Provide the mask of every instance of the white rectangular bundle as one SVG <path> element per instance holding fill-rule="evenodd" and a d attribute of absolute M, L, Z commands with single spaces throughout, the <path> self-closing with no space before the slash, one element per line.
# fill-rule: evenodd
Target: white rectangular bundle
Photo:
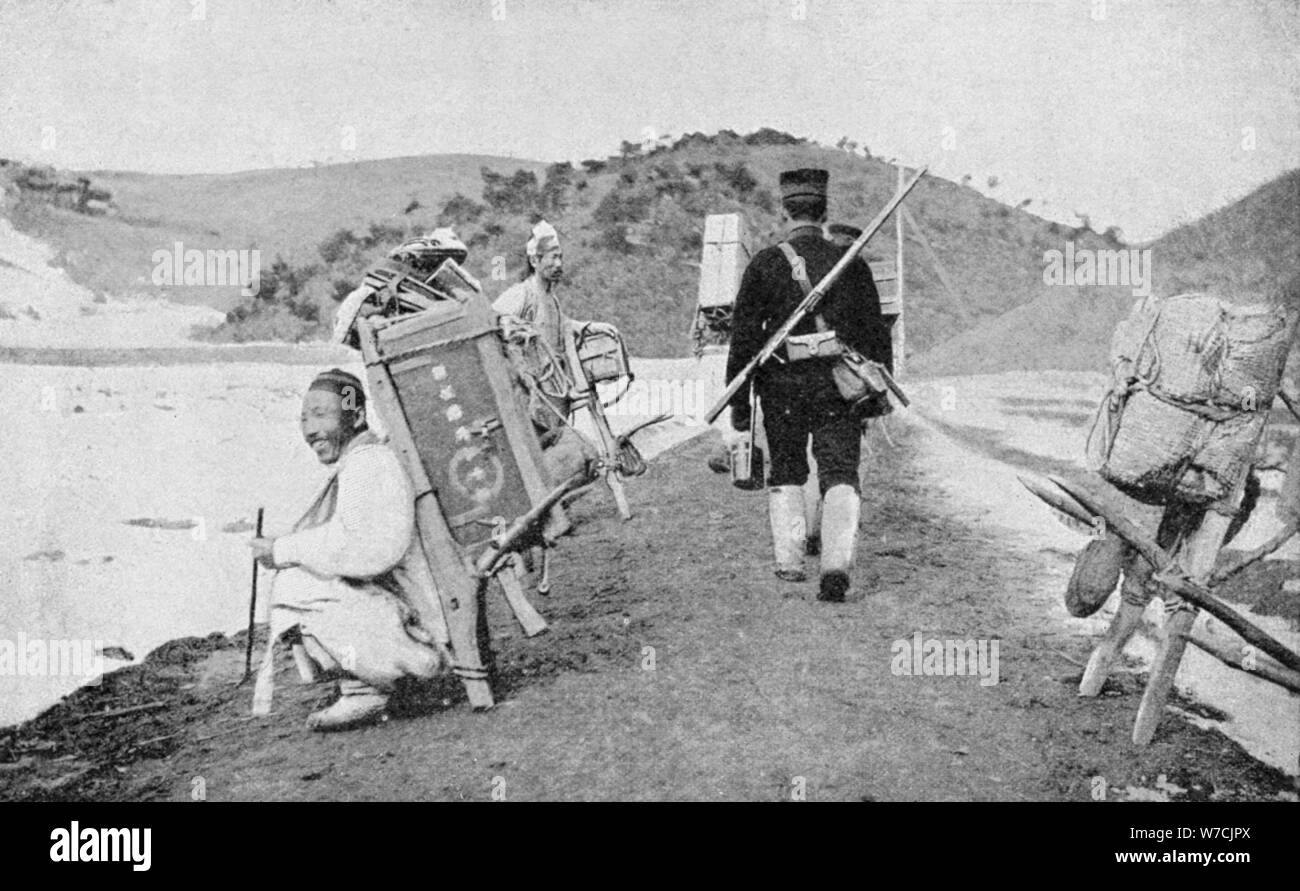
<path fill-rule="evenodd" d="M 711 214 L 706 217 L 697 306 L 701 309 L 730 306 L 734 304 L 744 270 L 750 258 L 745 217 L 738 213 L 728 214 Z"/>

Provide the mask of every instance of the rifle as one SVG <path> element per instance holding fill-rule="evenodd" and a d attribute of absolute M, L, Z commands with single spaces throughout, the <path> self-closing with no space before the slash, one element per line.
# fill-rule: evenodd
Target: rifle
<path fill-rule="evenodd" d="M 566 496 L 590 482 L 585 474 L 579 472 L 554 489 L 515 522 L 493 537 L 491 544 L 476 560 L 475 569 L 479 577 L 488 578 L 495 573 L 506 556 L 517 548 L 520 542 L 545 516 L 550 510 Z"/>
<path fill-rule="evenodd" d="M 765 343 L 755 356 L 728 385 L 716 403 L 704 417 L 707 423 L 712 423 L 763 363 L 767 362 L 799 323 L 814 310 L 845 269 L 855 260 L 867 243 L 924 175 L 928 168 L 923 166 L 914 175 L 910 181 L 903 185 L 831 269 L 804 298 L 796 309 Z M 885 380 L 896 396 L 901 392 L 886 375 Z"/>

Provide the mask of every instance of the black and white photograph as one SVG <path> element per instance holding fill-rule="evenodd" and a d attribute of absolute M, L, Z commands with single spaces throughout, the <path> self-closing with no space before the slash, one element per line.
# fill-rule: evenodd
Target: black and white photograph
<path fill-rule="evenodd" d="M 1067 802 L 1126 827 L 1080 846 L 1094 862 L 1250 863 L 1251 829 L 1232 806 L 1300 803 L 1300 3 L 1283 0 L 0 0 L 0 543 L 0 802 L 59 804 L 38 860 L 149 862 L 147 840 L 66 808 L 164 802 L 858 802 L 1001 802 L 1034 833 L 1038 804 Z M 1107 808 L 1127 802 L 1194 803 L 1198 819 Z"/>

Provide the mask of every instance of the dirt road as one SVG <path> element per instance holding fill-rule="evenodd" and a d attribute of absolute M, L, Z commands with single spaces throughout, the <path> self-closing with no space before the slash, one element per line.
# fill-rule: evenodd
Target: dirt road
<path fill-rule="evenodd" d="M 1295 800 L 1290 778 L 1250 758 L 1232 740 L 1168 713 L 1151 747 L 1136 751 L 1128 741 L 1142 678 L 1122 675 L 1098 700 L 1079 700 L 1074 693 L 1088 642 L 1044 623 L 1033 596 L 1058 555 L 1008 543 L 989 530 L 952 518 L 932 473 L 913 457 L 927 428 L 896 426 L 896 449 L 878 450 L 864 471 L 863 533 L 853 600 L 840 606 L 815 603 L 815 582 L 790 585 L 771 576 L 763 496 L 737 492 L 704 465 L 717 434 L 701 437 L 662 456 L 628 488 L 637 519 L 620 525 L 609 500 L 598 490 L 573 507 L 582 524 L 557 554 L 554 593 L 537 601 L 553 630 L 537 640 L 523 640 L 496 597 L 489 602 L 497 650 L 499 707 L 473 714 L 453 682 L 406 698 L 385 725 L 344 734 L 314 735 L 302 726 L 308 711 L 331 698 L 331 685 L 299 686 L 288 655 L 282 655 L 274 715 L 248 719 L 250 689 L 230 686 L 242 671 L 242 645 L 220 636 L 173 643 L 23 726 L 0 734 L 0 799 L 46 799 L 442 799 L 1050 800 L 1184 798 Z M 896 673 L 895 645 L 919 635 L 924 639 L 998 641 L 997 684 L 977 676 L 909 676 Z M 160 706 L 122 716 L 112 710 L 161 702 Z"/>

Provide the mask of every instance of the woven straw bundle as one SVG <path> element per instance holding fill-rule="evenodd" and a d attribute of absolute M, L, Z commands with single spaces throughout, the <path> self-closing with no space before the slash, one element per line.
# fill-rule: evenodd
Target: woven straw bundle
<path fill-rule="evenodd" d="M 1232 307 L 1215 298 L 1195 294 L 1141 303 L 1118 328 L 1112 342 L 1112 386 L 1100 406 L 1088 444 L 1089 462 L 1109 481 L 1144 503 L 1164 504 L 1171 498 L 1191 504 L 1206 505 L 1230 500 L 1247 475 L 1278 387 L 1289 344 L 1289 330 L 1282 308 Z"/>
<path fill-rule="evenodd" d="M 1124 402 L 1109 448 L 1098 468 L 1106 479 L 1141 500 L 1160 504 L 1182 475 L 1197 447 L 1206 422 L 1201 416 L 1158 399 L 1145 388 L 1131 393 Z"/>
<path fill-rule="evenodd" d="M 1224 324 L 1227 334 L 1227 349 L 1220 366 L 1219 399 L 1222 403 L 1248 405 L 1253 402 L 1263 411 L 1273 402 L 1280 382 L 1290 344 L 1287 335 L 1287 320 L 1282 307 L 1253 307 L 1229 307 L 1225 309 Z"/>

